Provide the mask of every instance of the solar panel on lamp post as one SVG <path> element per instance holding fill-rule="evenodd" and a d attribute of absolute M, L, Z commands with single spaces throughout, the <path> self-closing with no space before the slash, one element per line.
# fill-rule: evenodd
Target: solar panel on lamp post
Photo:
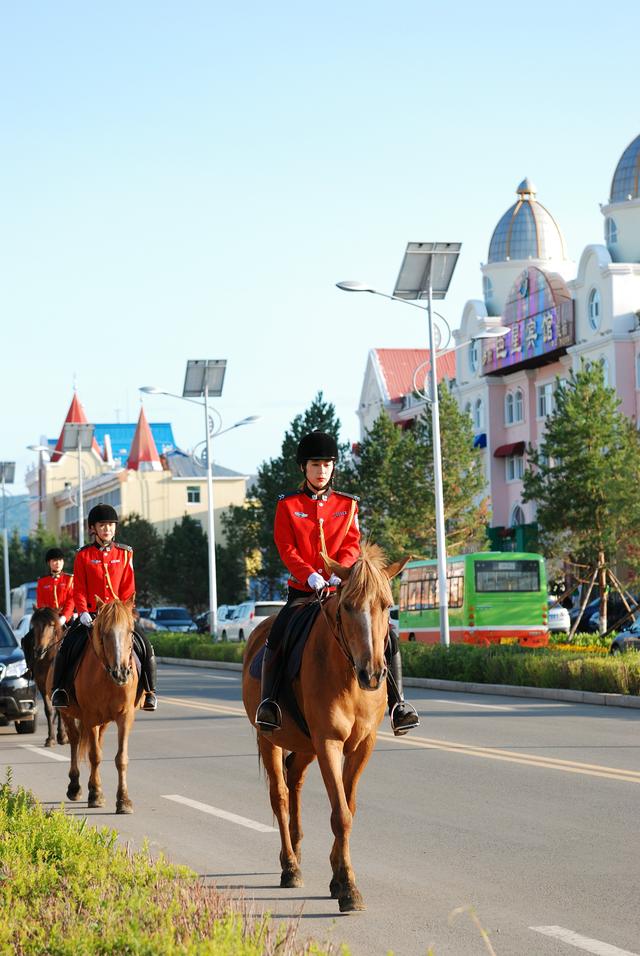
<path fill-rule="evenodd" d="M 66 422 L 63 428 L 63 452 L 76 451 L 78 456 L 78 548 L 84 547 L 84 517 L 83 494 L 82 451 L 91 449 L 94 441 L 95 425 L 87 423 L 72 423 Z"/>
<path fill-rule="evenodd" d="M 0 472 L 2 492 L 3 514 L 3 554 L 4 576 L 5 606 L 5 612 L 8 619 L 10 615 L 10 584 L 9 561 L 8 535 L 6 519 L 6 499 L 5 484 L 14 484 L 15 476 L 15 462 L 6 462 L 0 462 Z"/>

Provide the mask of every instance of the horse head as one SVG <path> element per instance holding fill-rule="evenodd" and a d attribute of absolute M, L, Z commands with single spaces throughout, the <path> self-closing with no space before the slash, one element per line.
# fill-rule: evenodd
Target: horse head
<path fill-rule="evenodd" d="M 358 684 L 364 690 L 376 691 L 385 680 L 387 671 L 384 652 L 389 628 L 389 610 L 394 603 L 389 581 L 403 569 L 410 557 L 386 566 L 383 550 L 376 545 L 363 543 L 359 559 L 350 567 L 342 566 L 323 553 L 323 558 L 328 569 L 343 581 L 338 593 L 337 622 L 338 630 L 351 657 Z"/>
<path fill-rule="evenodd" d="M 97 613 L 92 630 L 92 639 L 99 657 L 102 661 L 109 677 L 119 686 L 126 684 L 134 671 L 133 660 L 133 640 L 134 622 L 133 611 L 135 595 L 124 602 L 116 599 L 106 604 L 96 596 Z"/>
<path fill-rule="evenodd" d="M 61 642 L 62 630 L 59 620 L 59 616 L 52 608 L 44 607 L 33 612 L 30 623 L 34 639 L 34 657 L 36 661 L 44 659 L 49 651 Z"/>

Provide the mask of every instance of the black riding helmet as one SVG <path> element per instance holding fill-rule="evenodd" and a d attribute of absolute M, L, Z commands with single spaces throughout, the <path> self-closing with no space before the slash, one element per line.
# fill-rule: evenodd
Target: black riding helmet
<path fill-rule="evenodd" d="M 100 522 L 118 522 L 118 516 L 116 511 L 111 505 L 100 503 L 91 508 L 87 519 L 89 528 Z"/>
<path fill-rule="evenodd" d="M 52 560 L 64 560 L 64 553 L 60 548 L 54 547 L 47 550 L 45 557 L 45 564 Z"/>
<path fill-rule="evenodd" d="M 314 431 L 304 436 L 299 442 L 297 450 L 297 463 L 303 467 L 308 460 L 331 460 L 335 462 L 338 457 L 338 448 L 336 440 L 332 435 L 321 431 Z"/>

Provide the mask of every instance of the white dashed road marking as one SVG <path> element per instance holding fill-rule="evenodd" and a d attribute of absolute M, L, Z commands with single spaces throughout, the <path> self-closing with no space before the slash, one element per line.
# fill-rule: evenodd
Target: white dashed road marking
<path fill-rule="evenodd" d="M 517 710 L 516 707 L 505 705 L 492 705 L 448 699 L 428 698 L 428 702 L 439 703 L 456 706 L 465 706 L 475 708 L 480 708 L 496 710 L 511 711 Z"/>
<path fill-rule="evenodd" d="M 621 949 L 608 943 L 582 936 L 568 929 L 557 926 L 528 927 L 534 931 L 556 939 L 583 951 L 598 956 L 639 956 L 631 951 Z"/>
<path fill-rule="evenodd" d="M 266 833 L 279 832 L 276 828 L 268 826 L 258 822 L 238 815 L 180 795 L 175 794 L 173 795 L 162 795 L 164 799 L 170 800 L 222 819 L 260 832 Z"/>
<path fill-rule="evenodd" d="M 60 761 L 69 762 L 70 758 L 71 757 L 58 754 L 51 751 L 34 745 L 20 744 L 19 746 L 23 749 L 28 750 L 48 758 Z"/>

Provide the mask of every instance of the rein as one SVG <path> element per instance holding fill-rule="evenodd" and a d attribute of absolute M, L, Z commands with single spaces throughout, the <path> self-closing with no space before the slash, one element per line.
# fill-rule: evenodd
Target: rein
<path fill-rule="evenodd" d="M 113 679 L 112 670 L 107 660 L 104 650 L 103 638 L 100 629 L 94 631 L 92 626 L 90 637 L 90 643 L 96 657 L 103 667 L 108 676 Z M 135 669 L 133 665 L 133 644 L 129 657 L 128 666 L 132 673 Z M 100 647 L 102 653 L 102 657 L 98 652 L 93 639 L 94 635 Z M 133 636 L 133 631 L 131 633 Z"/>
<path fill-rule="evenodd" d="M 328 597 L 323 591 L 316 591 L 316 599 L 319 605 L 326 624 L 331 634 L 350 666 L 355 672 L 356 666 L 350 649 L 343 630 L 340 606 L 340 600 L 337 594 L 336 626 L 335 630 L 324 606 Z"/>

